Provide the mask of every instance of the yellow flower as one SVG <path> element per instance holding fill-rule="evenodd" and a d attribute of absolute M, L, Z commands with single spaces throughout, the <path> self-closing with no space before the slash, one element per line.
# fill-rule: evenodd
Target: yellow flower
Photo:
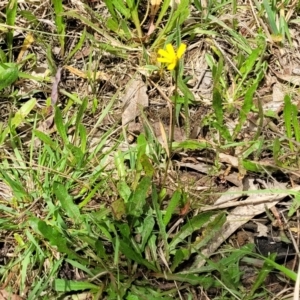
<path fill-rule="evenodd" d="M 161 57 L 157 58 L 157 61 L 164 63 L 165 63 L 169 66 L 167 66 L 168 70 L 174 70 L 177 65 L 179 60 L 182 56 L 184 53 L 186 49 L 186 45 L 182 43 L 181 43 L 176 53 L 171 43 L 166 45 L 166 50 L 162 49 L 160 49 L 159 48 L 158 53 Z"/>

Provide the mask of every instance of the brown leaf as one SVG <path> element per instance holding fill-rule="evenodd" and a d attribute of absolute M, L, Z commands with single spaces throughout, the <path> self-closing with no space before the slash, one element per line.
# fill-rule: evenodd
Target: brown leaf
<path fill-rule="evenodd" d="M 122 124 L 123 126 L 127 124 L 131 121 L 135 120 L 136 117 L 140 115 L 141 110 L 145 107 L 148 107 L 148 101 L 147 88 L 145 84 L 140 77 L 139 77 L 130 81 L 129 85 L 122 100 L 123 101 L 123 105 Z"/>
<path fill-rule="evenodd" d="M 106 81 L 109 80 L 108 76 L 103 72 L 99 71 L 95 72 L 95 75 L 94 73 L 88 74 L 90 73 L 86 71 L 82 71 L 78 69 L 71 66 L 65 66 L 64 68 L 66 69 L 73 74 L 84 79 L 86 79 L 90 77 L 93 78 L 95 78 L 95 80 L 102 80 Z"/>
<path fill-rule="evenodd" d="M 61 68 L 58 68 L 55 76 L 54 81 L 52 85 L 51 98 L 51 102 L 52 106 L 55 106 L 56 102 L 57 104 L 58 96 L 58 86 L 61 79 Z"/>
<path fill-rule="evenodd" d="M 150 36 L 156 28 L 154 22 L 155 17 L 160 7 L 161 1 L 162 0 L 151 0 L 150 18 L 149 21 L 147 36 Z"/>
<path fill-rule="evenodd" d="M 293 75 L 289 75 L 281 74 L 275 71 L 273 71 L 278 78 L 282 80 L 290 83 L 296 86 L 300 86 L 300 76 Z"/>
<path fill-rule="evenodd" d="M 17 60 L 18 63 L 21 62 L 22 59 L 25 53 L 34 41 L 34 38 L 32 34 L 30 32 L 25 38 L 20 52 L 19 53 Z"/>
<path fill-rule="evenodd" d="M 213 209 L 219 209 L 231 207 L 236 206 L 228 215 L 225 223 L 220 231 L 201 251 L 201 256 L 196 258 L 195 262 L 191 268 L 199 268 L 204 265 L 206 261 L 202 257 L 210 257 L 228 237 L 232 235 L 235 231 L 254 217 L 262 213 L 266 210 L 266 206 L 269 209 L 274 206 L 280 201 L 289 195 L 295 192 L 300 190 L 300 186 L 294 187 L 290 190 L 285 187 L 281 184 L 276 182 L 276 183 L 265 186 L 269 189 L 278 190 L 282 191 L 286 190 L 286 193 L 280 193 L 278 194 L 270 192 L 271 193 L 260 193 L 258 189 L 257 194 L 250 194 L 246 200 L 240 201 L 234 201 L 230 203 L 231 201 L 219 205 L 215 205 L 209 209 L 202 209 L 202 211 L 205 211 Z"/>
<path fill-rule="evenodd" d="M 0 290 L 0 300 L 20 300 L 24 299 L 19 296 L 6 291 L 7 290 Z"/>

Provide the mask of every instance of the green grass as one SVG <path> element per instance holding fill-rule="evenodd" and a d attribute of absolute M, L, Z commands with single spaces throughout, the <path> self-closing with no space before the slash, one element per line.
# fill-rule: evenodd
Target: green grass
<path fill-rule="evenodd" d="M 76 8 L 60 1 L 43 4 L 44 14 L 34 2 L 23 5 L 10 0 L 0 18 L 0 92 L 0 258 L 0 275 L 1 291 L 28 299 L 66 299 L 73 297 L 88 299 L 200 299 L 206 295 L 211 299 L 273 299 L 276 295 L 267 283 L 271 275 L 277 276 L 277 284 L 283 283 L 283 276 L 292 289 L 299 274 L 276 259 L 274 253 L 264 257 L 256 253 L 253 241 L 237 246 L 235 235 L 223 241 L 221 246 L 207 257 L 202 256 L 222 233 L 232 209 L 208 209 L 220 195 L 232 195 L 226 173 L 235 174 L 240 182 L 244 176 L 269 182 L 276 180 L 291 186 L 299 186 L 300 127 L 296 97 L 299 87 L 280 83 L 284 94 L 281 110 L 265 110 L 265 89 L 272 95 L 271 68 L 282 71 L 277 49 L 291 51 L 296 38 L 291 32 L 299 31 L 299 7 L 289 1 L 254 1 L 251 7 L 238 1 L 210 1 L 206 7 L 201 1 L 182 0 L 177 6 L 170 7 L 170 1 L 162 1 L 159 11 L 141 0 L 90 2 Z M 127 126 L 122 127 L 122 97 L 132 78 L 140 73 L 147 86 L 150 107 L 135 117 L 142 130 L 133 131 L 134 143 L 128 145 Z M 158 49 L 170 43 L 177 47 L 183 41 L 189 46 L 175 73 L 168 72 L 156 61 Z M 290 195 L 286 215 L 291 228 L 299 207 L 299 189 L 286 191 L 277 186 L 273 189 L 243 190 L 243 196 L 278 192 Z M 191 83 L 199 68 L 211 75 L 213 83 L 210 87 L 209 104 Z M 252 270 L 253 280 L 245 283 L 245 264 Z M 184 162 L 192 162 L 198 172 L 177 166 Z M 59 69 L 61 76 L 57 91 L 52 81 Z M 198 139 L 190 135 L 196 124 L 202 131 Z M 20 52 L 30 33 L 34 38 L 24 52 Z M 221 154 L 226 154 L 237 162 L 221 161 Z M 180 136 L 186 135 L 182 142 L 175 134 L 180 126 Z M 149 36 L 147 24 L 156 27 Z M 195 120 L 192 115 L 205 107 Z M 295 64 L 296 58 L 292 54 L 290 60 Z M 280 231 L 273 225 L 274 232 Z M 168 138 L 174 135 L 174 142 Z"/>

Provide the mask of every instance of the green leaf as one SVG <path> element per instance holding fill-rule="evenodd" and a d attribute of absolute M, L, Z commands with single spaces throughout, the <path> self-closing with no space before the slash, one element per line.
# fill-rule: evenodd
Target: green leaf
<path fill-rule="evenodd" d="M 181 24 L 186 20 L 190 12 L 189 11 L 189 5 L 190 1 L 188 0 L 181 0 L 178 6 L 171 16 L 171 18 L 168 22 L 165 29 L 165 35 L 176 27 L 176 23 Z"/>
<path fill-rule="evenodd" d="M 253 105 L 253 95 L 256 90 L 257 90 L 258 82 L 259 81 L 255 81 L 248 89 L 246 93 L 244 98 L 244 102 L 241 110 L 240 111 L 239 122 L 235 128 L 234 133 L 234 139 L 236 136 L 240 131 L 243 125 L 247 118 L 247 116 L 251 109 Z"/>
<path fill-rule="evenodd" d="M 115 10 L 116 10 L 120 13 L 126 18 L 129 18 L 131 14 L 129 9 L 124 5 L 124 1 L 122 0 L 113 0 L 111 1 L 114 6 Z M 105 1 L 106 3 L 110 1 Z"/>
<path fill-rule="evenodd" d="M 157 278 L 161 278 L 165 280 L 172 281 L 186 282 L 192 285 L 197 285 L 203 287 L 204 289 L 208 289 L 209 287 L 216 286 L 221 286 L 216 283 L 216 282 L 215 278 L 211 276 L 208 277 L 195 275 L 189 274 L 188 275 L 184 274 L 174 274 L 162 273 L 164 274 L 156 273 L 152 274 Z"/>
<path fill-rule="evenodd" d="M 194 95 L 186 85 L 180 76 L 178 79 L 178 86 L 181 91 L 185 96 L 186 97 L 190 100 L 193 101 L 195 101 L 195 99 Z"/>
<path fill-rule="evenodd" d="M 12 27 L 7 31 L 7 43 L 9 51 L 9 60 L 12 61 L 13 59 L 13 51 L 12 53 L 13 47 L 13 41 L 14 31 L 13 27 L 15 24 L 17 14 L 18 2 L 17 0 L 9 0 L 7 4 L 6 5 L 6 24 Z M 0 81 L 1 83 L 1 79 Z M 0 89 L 1 91 L 1 87 Z"/>
<path fill-rule="evenodd" d="M 216 117 L 216 122 L 213 122 L 213 126 L 217 129 L 225 140 L 230 141 L 232 140 L 232 138 L 228 129 L 225 125 L 224 127 L 224 123 L 223 112 L 224 114 L 223 107 L 223 103 L 221 95 L 217 88 L 214 88 L 213 93 L 213 106 Z"/>
<path fill-rule="evenodd" d="M 73 47 L 75 48 L 70 49 L 70 53 L 69 51 L 67 58 L 64 59 L 65 64 L 74 56 L 77 51 L 81 51 L 81 49 L 85 46 L 83 46 L 86 40 L 86 26 L 85 28 L 84 26 L 83 31 L 81 31 L 80 37 L 78 43 Z"/>
<path fill-rule="evenodd" d="M 48 240 L 49 240 L 51 245 L 57 247 L 59 252 L 69 254 L 71 253 L 71 250 L 68 248 L 66 239 L 65 238 L 57 229 L 51 226 L 46 224 L 47 223 L 41 220 L 38 220 L 38 229 L 43 236 Z"/>
<path fill-rule="evenodd" d="M 159 233 L 162 240 L 164 244 L 164 248 L 167 253 L 165 253 L 165 257 L 168 262 L 169 257 L 169 253 L 167 239 L 166 229 L 164 223 L 163 224 L 162 212 L 160 208 L 160 203 L 159 205 L 157 190 L 155 185 L 153 182 L 152 187 L 152 201 L 153 205 L 156 215 L 156 217 L 159 229 Z M 154 239 L 157 237 L 153 238 Z"/>
<path fill-rule="evenodd" d="M 186 149 L 193 150 L 198 150 L 211 148 L 211 146 L 208 142 L 204 141 L 188 140 L 186 140 L 182 142 L 173 142 L 172 145 L 172 149 L 181 149 L 188 150 Z"/>
<path fill-rule="evenodd" d="M 140 158 L 140 162 L 142 166 L 144 171 L 145 171 L 146 176 L 152 177 L 155 171 L 155 169 L 152 164 L 150 159 L 146 154 L 142 154 Z"/>
<path fill-rule="evenodd" d="M 81 216 L 80 211 L 77 205 L 75 205 L 72 198 L 68 193 L 66 188 L 63 184 L 58 182 L 54 182 L 53 185 L 53 190 L 56 196 L 61 204 L 62 207 L 65 211 L 68 216 L 76 223 L 77 223 L 82 220 Z"/>
<path fill-rule="evenodd" d="M 292 203 L 290 206 L 289 210 L 288 215 L 289 218 L 293 216 L 295 212 L 299 209 L 300 205 L 300 193 L 298 192 L 296 193 L 295 193 L 293 202 Z"/>
<path fill-rule="evenodd" d="M 123 199 L 118 199 L 111 203 L 111 207 L 114 219 L 117 220 L 121 220 L 124 214 L 125 216 L 126 212 L 124 201 Z"/>
<path fill-rule="evenodd" d="M 264 257 L 262 258 L 269 264 L 286 275 L 288 277 L 294 281 L 298 280 L 297 279 L 297 273 L 296 273 L 289 269 L 275 262 L 271 259 Z"/>
<path fill-rule="evenodd" d="M 7 61 L 7 57 L 5 52 L 0 48 L 0 66 L 2 63 L 6 63 Z"/>
<path fill-rule="evenodd" d="M 113 1 L 109 0 L 104 0 L 104 2 L 107 8 L 113 19 L 115 19 L 117 22 L 117 15 L 115 11 Z"/>
<path fill-rule="evenodd" d="M 196 216 L 192 219 L 180 229 L 180 230 L 174 237 L 169 245 L 169 252 L 173 251 L 178 243 L 184 242 L 186 237 L 190 236 L 194 231 L 201 229 L 202 226 L 209 221 L 211 217 L 216 213 L 214 212 L 205 212 Z"/>
<path fill-rule="evenodd" d="M 36 99 L 34 98 L 32 98 L 22 105 L 22 107 L 17 111 L 15 115 L 11 120 L 10 125 L 15 128 L 19 126 L 25 119 L 25 118 L 33 109 L 36 105 Z"/>
<path fill-rule="evenodd" d="M 275 18 L 276 12 L 273 10 L 272 9 L 269 3 L 269 0 L 263 0 L 263 5 L 266 11 L 268 17 L 270 28 L 271 26 L 272 33 L 278 35 L 276 34 L 280 34 L 279 33 L 276 23 Z"/>
<path fill-rule="evenodd" d="M 82 102 L 82 104 L 79 109 L 79 110 L 76 115 L 76 119 L 75 126 L 76 126 L 75 135 L 77 136 L 79 132 L 80 128 L 81 125 L 82 127 L 82 120 L 85 112 L 87 108 L 88 103 L 88 99 L 86 96 Z"/>
<path fill-rule="evenodd" d="M 278 158 L 279 158 L 280 154 L 281 146 L 281 144 L 278 137 L 275 137 L 273 141 L 273 156 L 274 160 L 276 163 L 276 164 L 280 166 L 281 164 L 281 163 Z"/>
<path fill-rule="evenodd" d="M 127 203 L 130 197 L 131 191 L 129 187 L 125 181 L 119 181 L 117 185 L 117 189 L 120 196 L 121 196 L 125 203 Z"/>
<path fill-rule="evenodd" d="M 300 143 L 300 127 L 298 117 L 298 110 L 297 106 L 293 104 L 292 107 L 292 121 L 294 129 L 294 134 L 296 142 Z"/>
<path fill-rule="evenodd" d="M 186 249 L 180 249 L 176 250 L 173 261 L 171 268 L 170 268 L 173 273 L 177 267 L 181 264 L 181 262 L 189 257 L 191 253 L 190 250 Z"/>
<path fill-rule="evenodd" d="M 65 46 L 65 27 L 66 27 L 63 16 L 64 9 L 63 5 L 63 1 L 59 0 L 52 0 L 53 6 L 54 6 L 55 16 L 55 23 L 61 48 L 61 56 L 65 55 L 64 54 Z"/>
<path fill-rule="evenodd" d="M 192 245 L 192 252 L 196 252 L 208 243 L 211 239 L 215 237 L 216 235 L 220 230 L 224 224 L 226 220 L 226 215 L 225 213 L 221 213 L 215 217 L 212 221 L 208 223 L 204 230 L 202 232 L 201 238 L 200 238 L 195 242 Z"/>
<path fill-rule="evenodd" d="M 293 135 L 292 124 L 292 119 L 291 117 L 293 113 L 291 99 L 289 95 L 286 95 L 284 98 L 284 107 L 283 114 L 285 126 L 285 129 L 287 137 L 290 140 L 289 143 L 291 151 L 292 151 L 295 149 L 291 140 Z"/>
<path fill-rule="evenodd" d="M 246 76 L 252 71 L 257 59 L 260 57 L 261 53 L 261 48 L 255 48 L 244 62 L 241 68 L 240 67 L 240 72 L 243 76 L 244 77 Z"/>
<path fill-rule="evenodd" d="M 56 141 L 55 143 L 50 137 L 50 136 L 38 130 L 34 130 L 34 135 L 47 145 L 48 145 L 53 149 L 59 151 L 58 145 Z"/>
<path fill-rule="evenodd" d="M 19 74 L 19 72 L 17 64 L 11 63 L 0 63 L 0 91 L 14 83 L 18 78 Z"/>
<path fill-rule="evenodd" d="M 55 279 L 54 284 L 54 290 L 58 292 L 64 292 L 79 291 L 89 289 L 95 290 L 99 290 L 100 287 L 89 282 L 85 281 L 76 281 L 60 279 Z"/>
<path fill-rule="evenodd" d="M 128 243 L 122 240 L 120 240 L 120 250 L 127 258 L 132 260 L 147 267 L 149 269 L 153 271 L 156 271 L 156 269 L 154 265 L 153 265 L 145 259 L 138 253 L 132 249 Z"/>
<path fill-rule="evenodd" d="M 21 10 L 23 11 L 19 11 L 18 14 L 19 14 L 32 24 L 32 25 L 37 26 L 39 25 L 39 21 L 38 19 L 31 11 L 27 10 Z"/>
<path fill-rule="evenodd" d="M 178 208 L 179 208 L 179 204 L 182 195 L 180 191 L 176 190 L 171 199 L 167 207 L 167 209 L 165 214 L 163 220 L 164 225 L 167 226 L 167 225 L 171 219 L 171 218 L 173 214 L 177 207 Z"/>
<path fill-rule="evenodd" d="M 274 266 L 269 264 L 267 261 L 265 261 L 262 268 L 261 268 L 255 281 L 253 285 L 252 283 L 252 287 L 251 290 L 249 294 L 249 298 L 253 297 L 253 296 L 255 292 L 265 281 L 270 272 L 274 269 Z M 275 261 L 276 255 L 275 253 L 272 253 L 269 257 L 270 260 Z"/>
<path fill-rule="evenodd" d="M 152 215 L 148 215 L 144 220 L 142 226 L 143 226 L 142 237 L 141 250 L 144 251 L 145 246 L 148 241 L 149 238 L 153 231 L 155 223 L 154 218 Z"/>
<path fill-rule="evenodd" d="M 149 189 L 151 185 L 151 181 L 152 181 L 150 177 L 144 177 L 140 182 L 137 187 L 135 191 L 133 192 L 131 197 L 130 197 L 126 206 L 127 208 L 127 213 L 130 215 L 138 217 L 143 213 L 143 211 L 146 201 L 147 194 Z"/>
<path fill-rule="evenodd" d="M 63 141 L 66 145 L 70 143 L 69 142 L 67 136 L 66 129 L 63 123 L 62 113 L 58 107 L 56 107 L 55 110 L 55 114 L 54 121 L 58 132 L 63 140 Z"/>

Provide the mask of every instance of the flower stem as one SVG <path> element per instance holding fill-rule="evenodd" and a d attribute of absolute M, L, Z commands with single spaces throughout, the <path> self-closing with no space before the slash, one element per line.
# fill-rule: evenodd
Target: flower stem
<path fill-rule="evenodd" d="M 176 124 L 176 112 L 178 96 L 178 80 L 179 72 L 178 65 L 177 65 L 174 70 L 175 72 L 175 83 L 174 98 L 174 102 L 172 116 L 171 132 L 170 136 L 169 147 L 169 152 L 171 156 L 172 150 L 172 143 L 174 139 L 174 132 Z"/>

